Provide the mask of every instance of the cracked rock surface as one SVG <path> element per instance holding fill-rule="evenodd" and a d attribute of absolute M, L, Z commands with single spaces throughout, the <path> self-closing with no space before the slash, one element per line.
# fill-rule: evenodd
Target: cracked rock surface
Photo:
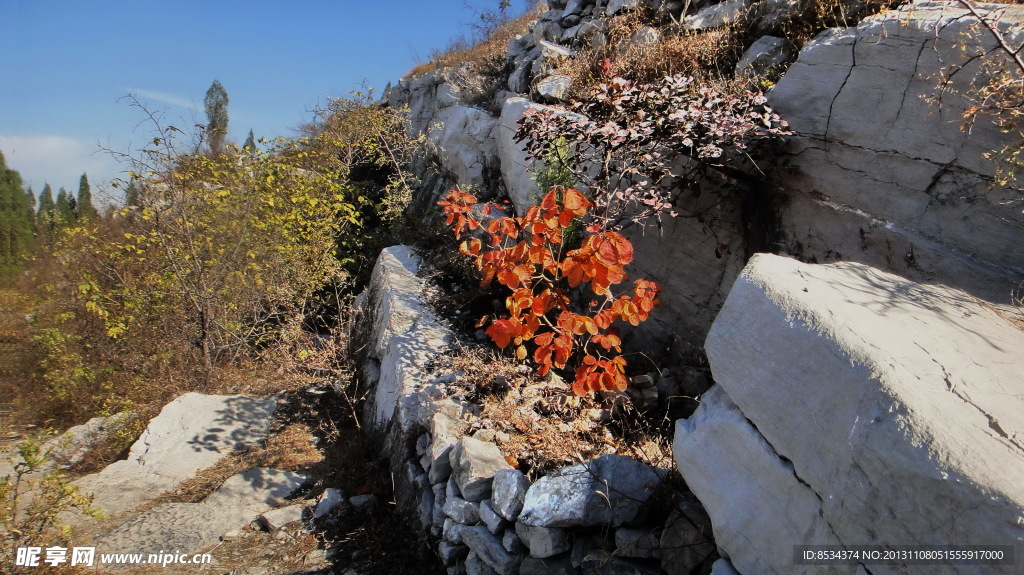
<path fill-rule="evenodd" d="M 707 353 L 717 385 L 692 418 L 678 422 L 674 450 L 682 475 L 710 513 L 717 541 L 740 573 L 817 573 L 815 566 L 792 566 L 792 544 L 807 543 L 915 545 L 1022 544 L 1024 538 L 1024 418 L 1024 331 L 966 293 L 939 286 L 921 285 L 853 262 L 813 266 L 778 256 L 756 254 L 737 281 L 708 337 Z M 899 571 L 897 566 L 870 565 L 869 573 L 1003 573 L 995 566 L 925 566 L 923 571 Z M 853 567 L 835 573 L 856 573 Z"/>
<path fill-rule="evenodd" d="M 990 187 L 995 166 L 983 154 L 1012 145 L 1011 136 L 983 117 L 968 130 L 962 129 L 964 112 L 971 104 L 960 94 L 983 80 L 976 63 L 963 67 L 941 91 L 941 104 L 928 100 L 940 93 L 940 71 L 965 62 L 965 56 L 991 50 L 996 42 L 990 35 L 973 32 L 972 18 L 954 2 L 923 1 L 867 18 L 854 27 L 827 30 L 805 45 L 798 58 L 768 96 L 772 107 L 797 131 L 788 146 L 788 168 L 779 178 L 791 200 L 782 211 L 782 250 L 811 261 L 855 260 L 920 281 L 940 282 L 995 301 L 1004 301 L 1024 267 L 1024 252 L 1016 248 L 1024 231 L 1020 189 Z M 1024 21 L 1024 8 L 1006 7 L 1001 28 L 1020 30 Z"/>

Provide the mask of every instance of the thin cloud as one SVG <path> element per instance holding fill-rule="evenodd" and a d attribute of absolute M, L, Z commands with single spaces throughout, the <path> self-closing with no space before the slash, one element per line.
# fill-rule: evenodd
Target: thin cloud
<path fill-rule="evenodd" d="M 49 183 L 55 191 L 61 187 L 77 193 L 80 175 L 87 173 L 92 184 L 103 184 L 119 176 L 121 171 L 117 162 L 107 154 L 99 151 L 96 144 L 58 135 L 0 135 L 0 149 L 4 153 L 8 167 L 19 172 L 26 186 L 30 184 L 38 194 L 45 183 Z"/>
<path fill-rule="evenodd" d="M 197 111 L 199 110 L 198 104 L 192 100 L 179 96 L 156 91 L 139 89 L 129 89 L 128 91 L 144 99 L 158 102 L 172 106 L 180 107 L 188 110 Z"/>

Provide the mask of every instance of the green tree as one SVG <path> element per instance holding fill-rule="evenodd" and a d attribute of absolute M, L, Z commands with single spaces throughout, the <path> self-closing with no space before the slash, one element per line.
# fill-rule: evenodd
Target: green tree
<path fill-rule="evenodd" d="M 228 110 L 229 98 L 224 88 L 218 80 L 214 80 L 205 95 L 204 104 L 207 119 L 206 132 L 210 151 L 215 155 L 223 152 L 226 135 L 228 131 Z"/>
<path fill-rule="evenodd" d="M 36 225 L 37 233 L 47 239 L 52 239 L 52 235 L 50 232 L 54 229 L 56 215 L 54 199 L 50 185 L 46 183 L 39 197 L 38 209 L 36 215 Z"/>
<path fill-rule="evenodd" d="M 27 212 L 26 211 L 28 221 L 35 223 L 35 215 L 37 204 L 37 200 L 31 186 L 27 190 L 28 201 Z"/>
<path fill-rule="evenodd" d="M 125 189 L 125 205 L 128 207 L 141 207 L 141 200 L 139 191 L 139 187 L 135 179 L 131 179 Z"/>
<path fill-rule="evenodd" d="M 85 221 L 99 217 L 98 212 L 92 203 L 90 186 L 87 176 L 84 172 L 80 179 L 79 191 L 78 191 L 76 207 L 76 215 L 79 221 Z"/>
<path fill-rule="evenodd" d="M 253 130 L 250 130 L 242 148 L 244 152 L 251 154 L 255 153 L 256 147 Z"/>
<path fill-rule="evenodd" d="M 7 167 L 5 157 L 0 152 L 0 279 L 5 279 L 19 269 L 33 241 L 33 220 L 31 212 L 32 195 L 22 188 L 22 179 L 18 172 Z"/>
<path fill-rule="evenodd" d="M 70 196 L 65 189 L 61 187 L 56 198 L 55 209 L 55 217 L 54 221 L 56 227 L 62 227 L 71 225 L 75 222 L 74 203 L 73 196 Z"/>

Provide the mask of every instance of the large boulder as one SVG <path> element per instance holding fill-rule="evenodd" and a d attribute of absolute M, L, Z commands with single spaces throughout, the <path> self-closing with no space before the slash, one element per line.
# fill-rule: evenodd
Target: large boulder
<path fill-rule="evenodd" d="M 113 463 L 100 472 L 86 476 L 74 482 L 83 492 L 95 494 L 94 504 L 112 515 L 147 501 L 173 488 L 199 470 L 212 465 L 235 450 L 254 448 L 266 436 L 271 416 L 277 408 L 276 397 L 254 398 L 239 395 L 225 396 L 186 393 L 163 407 L 159 415 L 151 420 L 146 430 L 131 447 L 127 458 Z"/>
<path fill-rule="evenodd" d="M 941 91 L 938 86 L 944 70 L 960 66 L 967 56 L 994 49 L 995 42 L 957 2 L 917 2 L 865 19 L 857 27 L 828 30 L 804 45 L 797 59 L 769 94 L 769 103 L 797 133 L 789 142 L 784 167 L 777 176 L 787 200 L 780 202 L 776 241 L 779 249 L 808 261 L 854 260 L 919 281 L 944 283 L 994 301 L 1006 301 L 1024 271 L 1024 220 L 1019 201 L 1024 195 L 1020 189 L 992 187 L 994 164 L 983 156 L 1014 143 L 1015 134 L 1002 133 L 996 124 L 983 116 L 968 130 L 962 129 L 964 111 L 974 104 L 961 95 L 973 84 L 985 81 L 975 61 L 956 73 Z M 1018 35 L 1024 19 L 1024 6 L 1000 6 L 1000 28 Z M 941 105 L 930 101 L 941 94 Z M 982 5 L 983 13 L 995 7 Z"/>
<path fill-rule="evenodd" d="M 940 286 L 921 285 L 856 263 L 808 265 L 781 256 L 755 255 L 734 286 L 706 341 L 707 353 L 717 385 L 691 420 L 678 422 L 674 449 L 681 473 L 710 513 L 718 544 L 741 573 L 818 573 L 819 566 L 792 566 L 793 544 L 961 545 L 1024 544 L 1024 485 L 1018 480 L 1024 473 L 1024 332 L 1004 314 L 962 292 Z M 928 573 L 1000 573 L 999 568 L 976 565 L 928 566 Z M 903 573 L 895 565 L 870 565 L 871 573 Z"/>

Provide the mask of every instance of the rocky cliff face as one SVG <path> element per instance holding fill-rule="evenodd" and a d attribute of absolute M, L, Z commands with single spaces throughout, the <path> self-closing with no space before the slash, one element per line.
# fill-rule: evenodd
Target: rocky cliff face
<path fill-rule="evenodd" d="M 662 307 L 644 330 L 658 342 L 677 341 L 699 346 L 747 257 L 758 251 L 773 251 L 811 262 L 858 261 L 917 280 L 951 285 L 992 301 L 1004 302 L 1024 275 L 1022 190 L 991 187 L 993 168 L 983 153 L 1006 146 L 1009 140 L 990 122 L 980 121 L 969 132 L 960 129 L 967 104 L 958 92 L 977 79 L 969 66 L 948 84 L 939 105 L 924 98 L 936 94 L 940 70 L 968 54 L 992 48 L 992 39 L 975 31 L 956 3 L 927 1 L 868 18 L 854 28 L 828 30 L 807 44 L 769 95 L 770 103 L 796 130 L 775 169 L 751 186 L 730 182 L 732 192 L 717 209 L 718 237 L 713 239 L 701 223 L 685 219 L 670 220 L 663 230 L 633 234 L 638 250 L 634 271 L 663 285 Z M 474 188 L 483 199 L 507 195 L 521 211 L 540 195 L 533 179 L 538 165 L 512 139 L 525 110 L 556 98 L 546 91 L 556 59 L 603 40 L 608 20 L 636 7 L 636 3 L 582 1 L 557 3 L 508 48 L 511 77 L 490 106 L 498 116 L 465 103 L 453 70 L 437 70 L 417 79 L 403 79 L 388 97 L 392 105 L 410 105 L 414 129 L 428 135 L 435 155 L 418 166 L 428 184 L 420 195 L 421 208 L 430 206 L 450 184 Z M 782 65 L 791 54 L 777 38 L 766 36 L 753 44 L 737 69 L 745 74 L 755 66 Z M 761 2 L 748 7 L 747 25 L 756 30 L 772 30 L 796 13 L 790 4 Z M 699 13 L 678 25 L 696 30 L 722 25 L 727 21 L 712 15 L 722 4 L 700 5 Z M 671 2 L 655 3 L 656 18 L 679 19 L 683 7 Z M 1024 21 L 1024 11 L 1015 7 L 1005 12 L 1004 22 Z"/>
<path fill-rule="evenodd" d="M 976 66 L 969 66 L 952 77 L 939 94 L 941 72 L 975 54 L 993 50 L 996 39 L 978 30 L 963 8 L 947 2 L 919 2 L 866 19 L 854 28 L 827 30 L 805 46 L 797 59 L 769 95 L 771 105 L 796 129 L 784 159 L 789 168 L 778 171 L 780 251 L 811 261 L 858 261 L 920 281 L 949 284 L 990 300 L 1005 301 L 1024 274 L 1024 253 L 1019 248 L 1024 232 L 1024 216 L 1021 212 L 1021 189 L 992 188 L 993 163 L 982 156 L 1010 143 L 995 124 L 983 118 L 968 131 L 962 129 L 963 113 L 970 105 L 961 95 L 973 83 L 983 81 Z M 1003 18 L 1007 25 L 1024 22 L 1024 8 L 1010 7 Z M 925 100 L 930 96 L 941 96 L 941 105 Z"/>
<path fill-rule="evenodd" d="M 1024 279 L 1022 189 L 993 187 L 993 167 L 983 155 L 1013 142 L 985 119 L 963 131 L 964 88 L 983 79 L 968 64 L 937 94 L 941 70 L 968 55 L 992 49 L 992 38 L 976 32 L 966 11 L 953 2 L 922 1 L 867 18 L 855 27 L 827 30 L 806 44 L 769 94 L 770 103 L 796 131 L 772 170 L 719 205 L 719 255 L 701 225 L 685 218 L 668 222 L 662 233 L 632 237 L 637 250 L 634 273 L 657 281 L 665 291 L 648 335 L 698 346 L 705 344 L 717 386 L 704 396 L 698 412 L 677 424 L 675 453 L 681 474 L 710 513 L 722 560 L 713 572 L 770 573 L 1011 573 L 1014 566 L 850 564 L 825 566 L 794 564 L 793 545 L 997 544 L 1021 547 L 1024 542 L 1024 497 L 1017 479 L 1024 471 L 1022 330 L 995 310 Z M 440 70 L 429 80 L 402 81 L 391 102 L 411 104 L 425 126 L 456 113 L 468 132 L 489 133 L 491 141 L 434 161 L 452 183 L 481 186 L 492 195 L 507 194 L 520 211 L 536 197 L 535 164 L 511 139 L 524 110 L 558 99 L 547 81 L 546 52 L 602 41 L 603 17 L 630 9 L 636 2 L 575 1 L 559 3 L 509 48 L 509 92 L 499 93 L 492 120 L 446 102 L 454 93 Z M 746 9 L 751 30 L 770 32 L 797 12 L 795 1 L 694 3 L 680 25 L 693 29 L 720 26 Z M 776 66 L 790 58 L 780 43 L 762 37 L 742 59 L 743 66 Z M 1024 8 L 983 5 L 982 10 L 1003 10 L 1001 27 L 1020 37 Z M 441 150 L 456 140 L 442 127 L 428 131 Z M 659 1 L 657 7 L 680 21 L 683 4 Z M 771 250 L 788 258 L 752 254 Z M 459 145 L 479 138 L 460 135 Z M 940 94 L 941 105 L 926 98 Z"/>

